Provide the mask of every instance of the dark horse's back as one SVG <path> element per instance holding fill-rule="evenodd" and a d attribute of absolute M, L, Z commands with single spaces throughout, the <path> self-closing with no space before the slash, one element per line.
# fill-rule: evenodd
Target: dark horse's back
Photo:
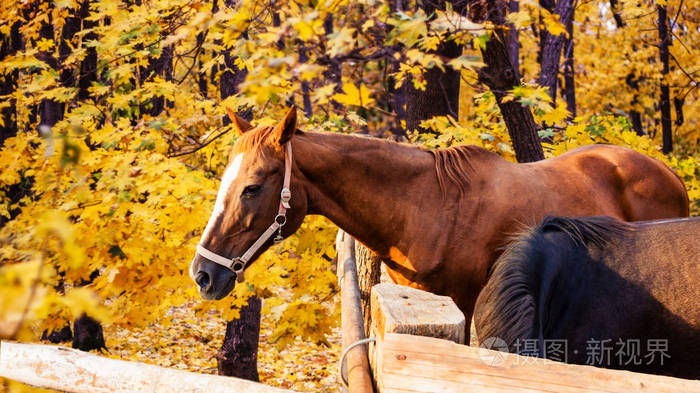
<path fill-rule="evenodd" d="M 627 224 L 608 217 L 570 218 L 549 216 L 538 226 L 516 239 L 493 266 L 490 278 L 478 298 L 474 318 L 480 342 L 491 336 L 504 339 L 510 351 L 575 363 L 700 379 L 700 218 L 675 219 Z"/>

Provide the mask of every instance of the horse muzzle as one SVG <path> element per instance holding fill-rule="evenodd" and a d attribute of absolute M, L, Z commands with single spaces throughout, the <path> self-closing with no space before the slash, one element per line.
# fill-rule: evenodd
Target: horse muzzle
<path fill-rule="evenodd" d="M 231 292 L 235 286 L 236 276 L 234 272 L 204 258 L 197 256 L 192 262 L 190 269 L 190 276 L 198 286 L 198 290 L 201 297 L 206 300 L 219 300 L 223 298 Z"/>

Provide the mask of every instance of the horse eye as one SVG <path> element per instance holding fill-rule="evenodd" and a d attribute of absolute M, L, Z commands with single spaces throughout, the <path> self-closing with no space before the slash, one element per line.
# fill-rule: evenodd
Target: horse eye
<path fill-rule="evenodd" d="M 261 191 L 262 187 L 261 185 L 250 185 L 244 188 L 243 195 L 246 196 L 254 196 L 258 194 Z"/>

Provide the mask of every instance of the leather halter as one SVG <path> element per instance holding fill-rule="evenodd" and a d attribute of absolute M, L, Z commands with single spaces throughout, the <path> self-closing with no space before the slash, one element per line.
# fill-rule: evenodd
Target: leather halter
<path fill-rule="evenodd" d="M 230 258 L 230 259 L 215 253 L 205 248 L 201 243 L 197 245 L 197 254 L 209 260 L 232 270 L 236 276 L 237 282 L 242 282 L 244 278 L 244 269 L 256 252 L 277 232 L 277 235 L 274 240 L 276 244 L 283 240 L 281 232 L 282 228 L 286 223 L 286 211 L 290 208 L 291 192 L 289 188 L 291 175 L 292 157 L 292 151 L 291 142 L 285 143 L 285 167 L 283 185 L 280 195 L 280 203 L 277 216 L 274 218 L 273 222 L 247 250 L 242 256 Z"/>

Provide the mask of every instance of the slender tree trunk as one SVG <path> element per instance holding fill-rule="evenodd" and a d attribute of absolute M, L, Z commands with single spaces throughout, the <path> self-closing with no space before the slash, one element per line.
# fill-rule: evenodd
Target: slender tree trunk
<path fill-rule="evenodd" d="M 308 81 L 304 80 L 301 83 L 302 92 L 303 112 L 307 118 L 312 116 L 312 110 L 310 94 L 310 86 Z M 297 43 L 298 47 L 299 61 L 301 63 L 307 63 L 308 59 L 305 46 L 303 41 L 299 40 Z"/>
<path fill-rule="evenodd" d="M 63 62 L 69 56 L 72 51 L 69 43 L 77 32 L 82 29 L 84 20 L 89 14 L 89 0 L 85 0 L 75 14 L 66 18 L 58 44 L 60 58 L 56 59 L 49 53 L 43 53 L 39 55 L 44 61 L 60 74 L 61 85 L 68 87 L 79 87 L 78 97 L 89 97 L 88 88 L 97 77 L 96 71 L 97 63 L 96 51 L 88 49 L 86 56 L 81 64 L 77 80 L 72 70 L 62 67 Z M 74 348 L 86 351 L 105 348 L 105 343 L 100 323 L 87 315 L 83 315 L 74 321 L 72 338 Z M 40 125 L 51 127 L 63 119 L 65 106 L 63 103 L 43 99 L 39 106 Z M 70 337 L 69 331 L 71 327 L 65 327 L 55 332 L 51 332 L 46 335 L 47 340 L 62 340 Z M 42 38 L 51 39 L 55 38 L 50 18 L 48 22 L 43 24 L 39 33 Z M 85 21 L 86 26 L 94 25 L 94 22 Z M 89 39 L 95 34 L 82 38 Z M 84 285 L 87 283 L 80 283 L 76 285 Z"/>
<path fill-rule="evenodd" d="M 667 11 L 666 6 L 657 5 L 658 19 L 659 45 L 659 54 L 662 65 L 662 75 L 660 103 L 662 130 L 663 147 L 662 148 L 663 153 L 669 154 L 673 149 L 670 94 L 669 87 L 666 78 L 669 73 L 669 40 L 670 35 L 668 31 L 667 18 Z"/>
<path fill-rule="evenodd" d="M 331 64 L 324 72 L 324 77 L 335 84 L 334 92 L 338 93 L 342 92 L 341 82 L 342 80 L 342 69 L 338 59 L 330 58 Z M 326 36 L 332 35 L 334 31 L 333 18 L 333 13 L 328 13 L 324 19 L 323 25 L 324 27 L 324 32 Z M 334 109 L 338 110 L 342 108 L 342 105 L 332 98 L 331 103 Z"/>
<path fill-rule="evenodd" d="M 145 82 L 152 74 L 160 75 L 165 81 L 173 81 L 173 65 L 174 47 L 171 45 L 161 49 L 160 57 L 150 60 L 148 66 L 141 69 L 140 71 L 141 83 Z M 164 96 L 159 96 L 153 98 L 149 103 L 144 105 L 142 109 L 142 113 L 147 113 L 153 116 L 157 116 L 162 113 L 166 105 L 166 100 Z"/>
<path fill-rule="evenodd" d="M 610 0 L 611 11 L 612 13 L 618 29 L 624 27 L 625 25 L 624 21 L 622 19 L 621 15 L 617 6 L 617 0 Z"/>
<path fill-rule="evenodd" d="M 510 28 L 509 37 L 509 52 L 511 64 L 515 72 L 518 79 L 520 79 L 520 74 L 519 51 L 520 46 L 519 43 L 519 33 L 516 26 L 511 24 L 509 27 Z M 509 0 L 509 13 L 515 13 L 519 12 L 519 0 Z"/>
<path fill-rule="evenodd" d="M 388 97 L 388 101 L 392 111 L 395 115 L 392 123 L 390 126 L 391 132 L 395 135 L 402 136 L 406 136 L 406 128 L 401 123 L 406 121 L 407 116 L 406 109 L 406 88 L 396 88 L 396 80 L 392 74 L 398 71 L 401 63 L 394 57 L 390 57 L 386 59 L 386 69 L 388 72 L 386 79 L 386 89 Z M 388 0 L 389 8 L 392 13 L 403 10 L 405 0 Z M 387 34 L 391 31 L 391 27 L 387 25 L 385 31 Z"/>
<path fill-rule="evenodd" d="M 22 49 L 22 38 L 19 30 L 21 26 L 21 22 L 15 22 L 10 29 L 9 35 L 0 35 L 0 62 L 8 56 L 12 55 Z M 3 146 L 5 140 L 16 135 L 18 130 L 17 125 L 15 100 L 10 98 L 10 105 L 0 111 L 0 117 L 2 120 L 2 125 L 0 125 L 0 146 Z M 15 91 L 16 87 L 16 82 L 20 71 L 16 70 L 0 76 L 0 95 L 4 96 L 9 95 Z"/>
<path fill-rule="evenodd" d="M 629 112 L 630 121 L 633 129 L 637 135 L 641 136 L 645 134 L 643 129 L 641 117 L 641 113 L 635 109 L 631 109 Z M 639 87 L 639 81 L 635 74 L 631 73 L 626 76 L 626 83 L 634 92 L 632 103 L 633 106 L 638 103 L 638 97 L 637 95 Z M 619 12 L 617 0 L 610 0 L 611 10 L 618 30 L 626 26 Z"/>
<path fill-rule="evenodd" d="M 685 101 L 685 97 L 674 97 L 674 106 L 676 114 L 676 120 L 675 122 L 676 126 L 680 127 L 684 123 L 684 119 L 683 106 Z"/>
<path fill-rule="evenodd" d="M 405 103 L 405 115 L 406 129 L 410 131 L 415 130 L 422 131 L 420 123 L 424 120 L 437 116 L 449 115 L 458 119 L 459 102 L 460 72 L 447 67 L 443 73 L 438 67 L 434 67 L 424 72 L 423 77 L 426 83 L 425 91 L 417 89 L 409 81 L 402 86 Z M 462 46 L 453 41 L 448 41 L 442 43 L 434 53 L 447 60 L 459 57 L 462 52 Z M 444 10 L 447 2 L 443 1 L 424 2 L 420 5 L 427 15 L 431 15 L 438 9 Z M 460 1 L 451 1 L 454 10 L 459 13 L 464 13 L 467 5 Z"/>
<path fill-rule="evenodd" d="M 548 88 L 553 101 L 556 101 L 560 60 L 562 51 L 562 46 L 565 38 L 563 34 L 556 36 L 544 31 L 541 36 L 544 41 L 541 44 L 541 66 L 539 79 L 538 81 L 540 85 Z M 573 18 L 573 0 L 558 0 L 553 12 L 559 16 L 561 23 L 567 27 Z"/>
<path fill-rule="evenodd" d="M 240 317 L 227 323 L 225 337 L 221 348 L 216 355 L 217 361 L 217 366 L 219 375 L 231 376 L 245 379 L 253 381 L 259 381 L 259 377 L 257 367 L 257 360 L 260 328 L 261 300 L 255 296 L 248 298 L 248 304 L 240 309 Z"/>
<path fill-rule="evenodd" d="M 503 34 L 502 30 L 496 29 L 493 33 L 482 52 L 485 65 L 479 72 L 479 80 L 488 86 L 494 94 L 509 132 L 518 162 L 531 162 L 545 159 L 540 139 L 537 133 L 537 127 L 530 108 L 522 105 L 516 99 L 503 103 L 503 99 L 513 87 L 521 85 L 518 75 L 511 62 L 507 45 L 508 37 Z M 490 21 L 496 26 L 505 26 L 505 17 L 500 2 L 490 1 L 470 0 L 470 15 L 472 20 L 478 23 Z"/>
<path fill-rule="evenodd" d="M 629 112 L 630 119 L 633 129 L 637 135 L 641 136 L 645 135 L 642 124 L 641 113 L 635 109 L 631 109 Z M 626 78 L 626 83 L 634 92 L 633 100 L 632 101 L 632 105 L 636 105 L 638 102 L 638 97 L 639 81 L 633 73 L 629 73 Z"/>
<path fill-rule="evenodd" d="M 216 356 L 217 360 L 217 367 L 219 375 L 230 376 L 258 381 L 257 358 L 260 330 L 261 308 L 261 300 L 255 296 L 248 298 L 248 304 L 240 309 L 239 317 L 227 322 L 225 338 Z M 235 64 L 235 57 L 228 51 L 224 52 L 225 69 L 220 78 L 220 97 L 224 99 L 239 92 L 239 86 L 245 79 L 248 72 L 244 69 L 239 69 Z M 252 108 L 236 108 L 238 115 L 249 121 L 252 119 Z M 234 4 L 232 0 L 228 0 L 224 3 L 231 8 Z M 278 14 L 274 21 L 278 26 L 280 22 Z M 231 121 L 225 116 L 223 124 L 227 124 Z M 217 8 L 216 0 L 214 0 L 215 13 Z M 285 43 L 280 39 L 277 45 Z M 247 32 L 242 32 L 243 36 L 246 36 Z"/>
<path fill-rule="evenodd" d="M 45 99 L 40 102 L 38 110 L 40 122 L 40 126 L 45 126 L 52 127 L 63 118 L 63 110 L 64 106 L 62 103 L 48 99 Z M 42 39 L 46 39 L 54 41 L 54 34 L 51 15 L 49 12 L 48 21 L 43 23 L 42 23 L 39 34 Z M 61 72 L 59 62 L 49 53 L 40 53 L 39 56 L 43 60 L 57 72 Z M 65 24 L 69 24 L 67 20 Z"/>
<path fill-rule="evenodd" d="M 570 120 L 576 117 L 575 79 L 574 63 L 575 65 L 574 49 L 573 24 L 574 17 L 572 17 L 567 25 L 567 32 L 569 36 L 564 45 L 564 56 L 565 60 L 564 67 L 564 95 L 567 105 L 567 109 L 570 113 Z"/>

